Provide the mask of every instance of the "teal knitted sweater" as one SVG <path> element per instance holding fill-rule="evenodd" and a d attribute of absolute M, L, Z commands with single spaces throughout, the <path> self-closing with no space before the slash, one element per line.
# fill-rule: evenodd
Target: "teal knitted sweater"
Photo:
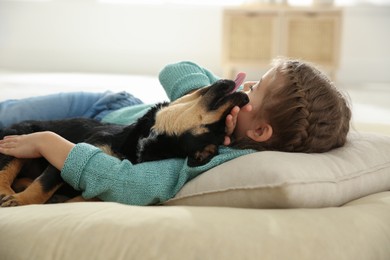
<path fill-rule="evenodd" d="M 253 152 L 252 150 L 237 150 L 221 146 L 218 155 L 205 165 L 194 167 L 189 167 L 186 159 L 170 159 L 134 164 L 127 160 L 121 160 L 106 154 L 94 146 L 84 143 L 79 143 L 72 149 L 67 158 L 61 173 L 62 178 L 74 188 L 81 191 L 85 199 L 97 197 L 105 201 L 113 201 L 133 205 L 150 205 L 162 203 L 175 196 L 178 191 L 189 181 L 204 172 L 231 159 Z M 191 62 L 181 62 L 168 65 L 160 72 L 159 79 L 169 98 L 173 101 L 192 90 L 197 89 L 215 82 L 218 78 L 209 71 Z M 111 123 L 128 124 L 133 122 L 148 110 L 151 105 L 138 105 L 120 109 L 106 116 L 102 121 Z"/>

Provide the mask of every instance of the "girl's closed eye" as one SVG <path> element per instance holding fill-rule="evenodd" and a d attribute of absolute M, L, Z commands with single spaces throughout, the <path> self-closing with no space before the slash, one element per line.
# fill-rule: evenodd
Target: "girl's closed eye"
<path fill-rule="evenodd" d="M 250 84 L 249 89 L 250 89 L 250 93 L 251 92 L 257 89 L 259 86 L 262 80 L 261 78 L 258 82 L 253 82 L 253 84 Z"/>
<path fill-rule="evenodd" d="M 249 90 L 252 91 L 256 90 L 255 89 L 258 84 L 258 82 L 255 82 L 249 86 Z"/>
<path fill-rule="evenodd" d="M 249 82 L 245 82 L 242 87 L 242 91 L 248 92 L 252 92 L 250 91 L 254 90 L 254 88 L 257 82 L 255 81 L 247 81 Z"/>

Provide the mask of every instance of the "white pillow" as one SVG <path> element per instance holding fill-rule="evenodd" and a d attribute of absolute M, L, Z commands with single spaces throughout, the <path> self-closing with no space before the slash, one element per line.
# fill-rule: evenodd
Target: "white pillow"
<path fill-rule="evenodd" d="M 258 208 L 288 208 L 307 207 L 311 208 L 322 207 L 339 206 L 352 200 L 374 193 L 390 190 L 390 137 L 373 134 L 352 132 L 348 135 L 348 140 L 345 146 L 326 153 L 316 154 L 291 153 L 266 151 L 243 156 L 227 162 L 204 173 L 186 184 L 176 196 L 164 204 L 168 205 L 222 206 L 231 207 Z"/>

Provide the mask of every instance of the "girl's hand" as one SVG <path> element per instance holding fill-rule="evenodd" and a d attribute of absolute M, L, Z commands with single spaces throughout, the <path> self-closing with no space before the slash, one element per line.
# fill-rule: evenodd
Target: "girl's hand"
<path fill-rule="evenodd" d="M 237 116 L 240 110 L 240 107 L 236 106 L 234 106 L 229 115 L 227 115 L 225 122 L 226 127 L 225 128 L 226 135 L 223 143 L 226 147 L 227 146 L 231 144 L 231 135 L 233 134 L 236 124 L 237 120 Z"/>
<path fill-rule="evenodd" d="M 226 128 L 225 126 L 225 131 L 226 133 L 225 138 L 223 144 L 226 146 L 230 145 L 232 141 L 231 137 L 237 124 L 237 121 L 238 115 L 240 112 L 241 111 L 248 111 L 248 112 L 252 110 L 252 105 L 248 104 L 246 105 L 240 109 L 240 107 L 236 106 L 232 109 L 229 115 L 227 115 L 225 122 Z"/>
<path fill-rule="evenodd" d="M 19 158 L 34 158 L 43 157 L 51 163 L 55 167 L 60 170 L 61 170 L 68 155 L 75 145 L 75 144 L 71 142 L 52 132 L 46 131 L 48 132 L 38 132 L 30 134 L 24 135 L 20 135 L 8 136 L 1 140 L 0 141 L 0 153 L 13 156 Z"/>
<path fill-rule="evenodd" d="M 39 140 L 42 134 L 43 133 L 34 133 L 27 135 L 17 135 L 7 136 L 2 140 L 0 140 L 0 153 L 13 156 L 19 158 L 35 158 L 42 157 L 41 153 L 40 153 L 38 145 L 39 145 Z"/>
<path fill-rule="evenodd" d="M 225 130 L 226 134 L 223 144 L 226 146 L 230 145 L 232 141 L 231 138 L 232 135 L 236 126 L 237 122 L 238 115 L 241 110 L 244 111 L 250 112 L 252 109 L 252 105 L 248 104 L 246 105 L 240 109 L 240 107 L 236 106 L 232 109 L 229 115 L 227 115 L 225 123 L 226 126 Z M 245 92 L 249 91 L 252 87 L 258 83 L 258 81 L 247 81 L 243 83 L 243 91 Z"/>

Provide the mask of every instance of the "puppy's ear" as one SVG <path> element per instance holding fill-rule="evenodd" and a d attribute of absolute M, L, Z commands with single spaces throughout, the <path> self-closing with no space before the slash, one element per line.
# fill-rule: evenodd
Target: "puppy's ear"
<path fill-rule="evenodd" d="M 203 150 L 197 151 L 192 155 L 188 156 L 188 166 L 193 167 L 200 166 L 205 164 L 209 162 L 214 156 L 218 154 L 218 149 L 217 145 L 211 144 L 204 147 Z"/>

